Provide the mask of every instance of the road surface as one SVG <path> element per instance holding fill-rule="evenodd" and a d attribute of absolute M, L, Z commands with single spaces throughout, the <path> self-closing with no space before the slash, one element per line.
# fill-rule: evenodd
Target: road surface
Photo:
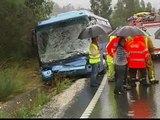
<path fill-rule="evenodd" d="M 127 93 L 123 95 L 115 96 L 113 93 L 114 87 L 114 83 L 115 82 L 111 83 L 106 82 L 103 90 L 95 105 L 95 107 L 91 108 L 89 112 L 88 118 L 160 118 L 160 84 L 156 84 L 151 86 L 152 87 L 144 87 L 139 84 L 139 82 L 137 82 L 137 86 L 135 89 L 125 92 Z M 84 112 L 92 100 L 94 96 L 98 89 L 99 88 L 90 88 L 89 83 L 90 82 L 88 82 L 82 92 L 78 95 L 74 101 L 74 103 L 70 106 L 62 117 L 63 118 L 81 118 Z M 160 77 L 160 63 L 159 59 L 158 59 L 154 61 L 154 62 L 156 74 L 156 78 L 159 79 Z M 103 76 L 99 78 L 104 80 Z"/>

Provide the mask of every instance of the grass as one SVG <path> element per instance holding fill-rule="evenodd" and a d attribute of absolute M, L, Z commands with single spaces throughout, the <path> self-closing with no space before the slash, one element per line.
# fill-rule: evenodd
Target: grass
<path fill-rule="evenodd" d="M 56 94 L 58 94 L 69 87 L 70 85 L 71 87 L 72 82 L 73 81 L 67 78 L 66 77 L 66 76 L 58 74 L 56 74 L 55 77 L 55 82 L 54 80 L 56 91 L 55 89 Z"/>
<path fill-rule="evenodd" d="M 27 92 L 35 88 L 41 84 L 42 84 L 41 76 L 39 75 L 38 70 L 39 72 L 39 67 L 38 63 L 36 59 L 31 59 L 33 60 L 28 60 L 24 62 L 16 63 L 17 62 L 14 63 L 0 64 L 0 68 L 2 68 L 0 71 L 0 102 L 5 102 L 9 100 L 22 93 Z M 17 118 L 27 118 L 35 116 L 40 109 L 41 109 L 43 105 L 49 101 L 50 101 L 51 96 L 57 95 L 58 94 L 62 92 L 69 87 L 73 83 L 71 79 L 67 79 L 66 76 L 58 75 L 57 75 L 55 80 L 53 82 L 54 86 L 51 86 L 54 88 L 52 92 L 53 93 L 42 92 L 38 93 L 36 97 L 35 96 L 34 104 L 32 105 L 26 105 L 28 106 L 22 105 L 19 109 L 19 110 L 14 112 L 14 114 L 10 117 Z M 9 118 L 6 116 L 10 116 L 7 112 L 6 114 L 5 111 L 1 111 L 3 112 L 0 112 L 0 118 Z"/>
<path fill-rule="evenodd" d="M 1 65 L 0 74 L 0 101 L 2 101 L 4 102 L 10 99 L 11 99 L 17 95 L 24 92 L 28 91 L 41 84 L 40 76 L 39 75 L 37 71 L 38 71 L 38 65 L 35 60 L 29 60 L 22 64 L 23 63 L 8 63 L 2 66 Z"/>
<path fill-rule="evenodd" d="M 19 81 L 16 81 L 17 71 L 17 67 L 13 68 L 5 68 L 4 70 L 0 70 L 0 84 L 1 82 L 0 87 L 0 100 L 4 100 L 9 96 L 15 92 L 19 84 L 20 84 Z"/>
<path fill-rule="evenodd" d="M 39 92 L 36 97 L 34 104 L 28 107 L 23 105 L 19 110 L 15 113 L 14 118 L 28 118 L 36 116 L 37 113 L 42 107 L 45 103 L 49 102 L 49 101 L 51 97 L 52 96 L 50 96 L 42 91 L 43 92 Z"/>
<path fill-rule="evenodd" d="M 71 86 L 72 82 L 70 79 L 66 79 L 60 82 L 62 83 L 58 84 L 60 85 L 56 87 L 57 94 L 63 92 L 63 91 Z"/>
<path fill-rule="evenodd" d="M 6 113 L 2 111 L 0 111 L 0 118 L 6 118 L 6 116 L 8 116 L 7 113 Z M 9 118 L 10 117 L 8 117 L 8 118 Z"/>
<path fill-rule="evenodd" d="M 34 100 L 34 105 L 32 106 L 27 107 L 23 106 L 15 113 L 14 118 L 30 118 L 36 116 L 38 112 L 43 106 L 46 103 L 50 101 L 51 97 L 56 95 L 60 93 L 64 90 L 68 88 L 70 88 L 68 87 L 72 84 L 71 80 L 67 79 L 61 80 L 57 79 L 57 80 L 53 82 L 58 85 L 55 90 L 52 94 L 48 94 L 43 91 L 39 93 L 38 94 L 36 97 L 35 102 Z"/>
<path fill-rule="evenodd" d="M 23 107 L 17 112 L 16 117 L 17 118 L 28 118 L 36 116 L 38 112 L 42 107 L 44 104 L 50 101 L 51 97 L 56 95 L 62 92 L 66 89 L 70 87 L 72 83 L 73 82 L 69 79 L 66 78 L 62 79 L 58 78 L 54 81 L 54 85 L 55 84 L 57 85 L 52 93 L 52 94 L 45 93 L 44 91 L 41 92 L 37 95 L 34 103 L 36 103 L 33 106 L 28 108 L 24 107 Z"/>

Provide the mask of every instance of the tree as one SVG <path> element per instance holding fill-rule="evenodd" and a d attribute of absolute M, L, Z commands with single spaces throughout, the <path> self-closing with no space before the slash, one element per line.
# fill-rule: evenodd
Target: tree
<path fill-rule="evenodd" d="M 125 10 L 125 6 L 123 2 L 123 0 L 118 0 L 117 4 L 115 5 L 113 13 L 111 17 L 111 21 L 110 19 L 111 23 L 111 24 L 113 28 L 114 29 L 119 26 L 122 26 L 126 24 L 126 17 L 124 16 Z"/>
<path fill-rule="evenodd" d="M 66 12 L 71 11 L 76 9 L 70 4 L 67 4 L 69 5 L 64 6 L 61 11 L 64 12 Z"/>
<path fill-rule="evenodd" d="M 158 10 L 158 14 L 160 15 L 160 7 Z"/>
<path fill-rule="evenodd" d="M 133 15 L 135 13 L 136 7 L 135 9 L 136 2 L 134 2 L 138 0 L 122 0 L 123 6 L 124 7 L 123 12 L 124 16 L 126 19 Z"/>
<path fill-rule="evenodd" d="M 146 11 L 144 9 L 142 10 L 139 0 L 134 0 L 134 5 L 135 9 L 134 13 L 141 12 L 142 11 Z"/>
<path fill-rule="evenodd" d="M 90 0 L 91 6 L 91 10 L 95 13 L 93 14 L 100 15 L 100 11 L 99 13 L 100 9 L 99 11 L 100 5 L 100 1 L 98 0 Z"/>
<path fill-rule="evenodd" d="M 113 28 L 123 25 L 126 25 L 127 23 L 127 19 L 132 16 L 136 13 L 139 12 L 144 11 L 146 10 L 141 8 L 145 7 L 144 1 L 142 0 L 141 1 L 141 5 L 139 1 L 140 0 L 118 0 L 117 4 L 115 5 L 111 20 L 111 25 L 112 23 Z M 142 6 L 144 7 L 141 7 Z"/>
<path fill-rule="evenodd" d="M 40 3 L 37 0 L 37 4 L 40 9 L 37 9 L 43 13 L 43 16 L 39 16 L 36 14 L 34 14 L 38 11 L 34 11 L 36 7 L 31 3 L 33 2 L 34 4 L 34 1 L 30 0 L 0 0 L 0 20 L 1 18 L 0 27 L 0 51 L 1 57 L 0 59 L 11 58 L 22 59 L 27 57 L 31 57 L 31 55 L 36 56 L 34 55 L 33 54 L 31 40 L 31 31 L 34 27 L 37 22 L 41 20 L 39 19 L 44 19 L 49 15 L 50 9 L 47 8 L 51 8 L 52 4 L 49 4 L 49 2 Z M 31 1 L 29 2 L 26 5 L 26 1 Z"/>
<path fill-rule="evenodd" d="M 156 11 L 155 7 L 154 9 L 153 7 L 151 11 L 155 13 Z"/>
<path fill-rule="evenodd" d="M 34 15 L 34 17 L 35 15 L 37 19 L 36 20 L 36 21 L 41 20 L 48 18 L 52 11 L 54 4 L 53 2 L 48 0 L 49 1 L 43 0 L 25 0 L 25 5 L 31 9 Z"/>
<path fill-rule="evenodd" d="M 141 0 L 140 4 L 141 6 L 141 11 L 144 11 L 145 9 L 145 4 L 144 0 Z"/>
<path fill-rule="evenodd" d="M 51 15 L 54 16 L 62 12 L 62 8 L 56 3 L 55 3 L 52 10 Z"/>
<path fill-rule="evenodd" d="M 111 4 L 111 0 L 90 0 L 91 6 L 91 8 L 94 13 L 95 14 L 105 18 L 109 20 L 110 18 L 110 16 L 112 12 Z"/>
<path fill-rule="evenodd" d="M 148 2 L 146 8 L 146 9 L 147 12 L 151 12 L 152 10 L 152 6 L 150 2 Z"/>

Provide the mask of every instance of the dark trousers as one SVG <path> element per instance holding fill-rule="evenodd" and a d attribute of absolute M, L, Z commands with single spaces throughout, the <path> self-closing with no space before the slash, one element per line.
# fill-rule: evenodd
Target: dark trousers
<path fill-rule="evenodd" d="M 127 73 L 127 65 L 115 65 L 115 92 L 122 91 L 123 91 L 123 86 L 125 80 L 126 83 Z"/>
<path fill-rule="evenodd" d="M 139 71 L 140 75 L 141 75 L 142 81 L 147 82 L 146 78 L 147 74 L 146 68 L 129 68 L 129 72 L 131 80 L 131 82 L 135 82 L 136 78 L 137 71 Z"/>
<path fill-rule="evenodd" d="M 97 77 L 98 73 L 99 63 L 95 63 L 97 64 L 91 64 L 92 68 L 91 75 L 91 85 L 96 85 L 97 81 L 98 83 Z"/>
<path fill-rule="evenodd" d="M 126 85 L 128 84 L 127 78 L 128 74 L 128 65 L 124 65 L 126 66 L 124 73 L 125 72 L 123 84 Z"/>

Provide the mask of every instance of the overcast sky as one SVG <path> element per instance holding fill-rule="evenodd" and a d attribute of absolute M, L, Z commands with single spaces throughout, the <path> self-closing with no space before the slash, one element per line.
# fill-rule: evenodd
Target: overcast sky
<path fill-rule="evenodd" d="M 89 1 L 91 0 L 51 0 L 57 3 L 58 5 L 62 7 L 67 5 L 70 4 L 74 6 L 76 8 L 80 7 L 83 8 L 88 8 L 86 9 L 90 8 L 90 2 Z M 151 2 L 152 6 L 156 8 L 160 8 L 160 0 L 143 0 L 146 2 Z M 112 0 L 112 1 L 114 5 L 117 1 L 118 0 Z"/>

